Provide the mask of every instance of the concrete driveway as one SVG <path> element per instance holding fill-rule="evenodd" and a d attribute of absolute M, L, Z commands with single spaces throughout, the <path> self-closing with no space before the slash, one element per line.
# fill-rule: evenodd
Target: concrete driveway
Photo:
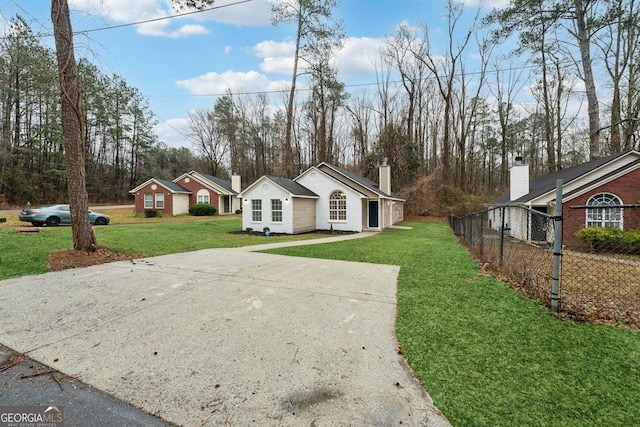
<path fill-rule="evenodd" d="M 395 333 L 397 266 L 392 266 L 290 257 L 257 253 L 246 248 L 204 250 L 0 281 L 0 343 L 146 411 L 178 425 L 335 426 L 449 426 L 399 354 Z M 53 402 L 63 406 L 73 402 Z"/>

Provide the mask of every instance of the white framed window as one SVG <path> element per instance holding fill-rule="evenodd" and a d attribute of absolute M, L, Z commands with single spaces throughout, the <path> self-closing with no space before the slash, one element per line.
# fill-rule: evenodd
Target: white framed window
<path fill-rule="evenodd" d="M 200 190 L 197 195 L 197 203 L 200 204 L 210 204 L 210 197 L 209 193 L 205 190 Z"/>
<path fill-rule="evenodd" d="M 587 203 L 586 222 L 586 227 L 613 227 L 623 229 L 622 214 L 623 209 L 619 206 L 623 204 L 618 197 L 609 193 L 601 193 L 590 198 Z"/>
<path fill-rule="evenodd" d="M 156 209 L 163 209 L 164 207 L 164 194 L 162 193 L 156 193 L 155 204 Z"/>
<path fill-rule="evenodd" d="M 255 222 L 261 222 L 262 220 L 262 200 L 260 199 L 253 199 L 251 200 L 252 208 L 252 221 Z"/>
<path fill-rule="evenodd" d="M 341 191 L 335 191 L 330 194 L 329 200 L 329 221 L 346 221 L 347 217 L 346 212 L 346 195 Z"/>
<path fill-rule="evenodd" d="M 144 209 L 152 209 L 153 207 L 153 194 L 144 194 Z"/>
<path fill-rule="evenodd" d="M 271 221 L 274 222 L 282 222 L 283 215 L 282 214 L 282 208 L 283 204 L 281 199 L 271 199 Z"/>

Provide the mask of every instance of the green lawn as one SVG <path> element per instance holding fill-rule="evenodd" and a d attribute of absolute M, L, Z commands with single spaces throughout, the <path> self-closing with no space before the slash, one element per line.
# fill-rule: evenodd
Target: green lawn
<path fill-rule="evenodd" d="M 625 426 L 640 425 L 640 333 L 613 327 L 559 320 L 538 304 L 522 297 L 499 280 L 481 273 L 446 225 L 415 223 L 413 231 L 389 230 L 375 237 L 318 246 L 294 247 L 268 251 L 282 254 L 399 265 L 397 334 L 405 356 L 435 402 L 454 426 Z"/>
<path fill-rule="evenodd" d="M 133 225 L 111 225 L 103 227 L 94 227 L 98 243 L 118 252 L 129 253 L 141 253 L 147 256 L 154 256 L 212 248 L 235 247 L 266 243 L 324 237 L 324 235 L 272 236 L 268 237 L 243 233 L 233 233 L 242 230 L 240 219 L 233 217 L 215 217 L 211 220 L 196 220 L 192 218 L 186 222 L 157 222 Z M 0 280 L 12 277 L 34 274 L 41 274 L 47 272 L 47 257 L 50 252 L 73 248 L 71 229 L 68 225 L 53 228 L 43 227 L 39 233 L 17 233 L 13 228 L 0 228 Z"/>
<path fill-rule="evenodd" d="M 546 309 L 522 297 L 502 282 L 480 272 L 463 247 L 457 242 L 447 225 L 438 223 L 412 223 L 413 230 L 388 230 L 374 237 L 328 244 L 285 248 L 268 252 L 292 255 L 399 265 L 397 334 L 405 355 L 437 406 L 455 426 L 625 426 L 640 425 L 640 333 L 619 328 L 561 320 L 551 316 Z M 236 218 L 200 222 L 98 227 L 96 231 L 99 243 L 119 251 L 144 253 L 151 256 L 214 247 L 232 247 L 308 237 L 304 236 L 267 237 L 229 233 L 242 227 Z M 70 227 L 62 227 L 24 236 L 9 229 L 0 229 L 0 278 L 46 272 L 46 256 L 49 251 L 72 248 Z"/>

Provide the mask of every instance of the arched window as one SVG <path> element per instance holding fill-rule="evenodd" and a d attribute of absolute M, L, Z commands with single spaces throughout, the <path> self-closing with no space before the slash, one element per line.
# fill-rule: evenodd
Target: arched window
<path fill-rule="evenodd" d="M 330 194 L 329 200 L 329 221 L 346 221 L 347 217 L 346 212 L 346 195 L 341 191 L 335 191 Z"/>
<path fill-rule="evenodd" d="M 210 192 L 205 189 L 199 189 L 197 193 L 197 203 L 200 204 L 210 204 Z"/>
<path fill-rule="evenodd" d="M 587 208 L 586 227 L 613 227 L 622 229 L 622 208 L 619 206 L 623 204 L 618 197 L 612 194 L 606 193 L 601 193 L 590 198 L 587 203 L 588 209 Z"/>

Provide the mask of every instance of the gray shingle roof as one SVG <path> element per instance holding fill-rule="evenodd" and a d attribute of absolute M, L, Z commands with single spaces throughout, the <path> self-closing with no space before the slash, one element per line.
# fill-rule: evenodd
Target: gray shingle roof
<path fill-rule="evenodd" d="M 154 178 L 158 183 L 167 188 L 175 192 L 187 193 L 191 194 L 191 191 L 185 188 L 178 184 L 168 180 L 166 180 Z"/>
<path fill-rule="evenodd" d="M 293 195 L 297 196 L 312 197 L 319 197 L 318 195 L 300 184 L 292 180 L 266 175 L 265 177 L 277 184 Z"/>
<path fill-rule="evenodd" d="M 342 168 L 323 162 L 318 166 L 319 168 L 323 165 L 341 174 L 364 187 L 378 194 L 388 197 L 403 200 L 402 197 L 392 192 L 388 194 L 380 190 L 378 183 Z"/>
<path fill-rule="evenodd" d="M 214 176 L 195 171 L 195 172 L 203 177 L 228 191 L 232 194 L 238 194 L 237 192 L 232 189 L 232 185 L 231 182 Z"/>
<path fill-rule="evenodd" d="M 598 159 L 542 176 L 530 181 L 529 188 L 529 193 L 513 201 L 510 200 L 510 193 L 508 192 L 501 195 L 488 203 L 490 205 L 497 205 L 511 202 L 520 203 L 526 203 L 542 195 L 550 192 L 554 190 L 558 179 L 562 179 L 564 184 L 571 182 L 596 169 L 628 153 L 629 151 Z"/>

